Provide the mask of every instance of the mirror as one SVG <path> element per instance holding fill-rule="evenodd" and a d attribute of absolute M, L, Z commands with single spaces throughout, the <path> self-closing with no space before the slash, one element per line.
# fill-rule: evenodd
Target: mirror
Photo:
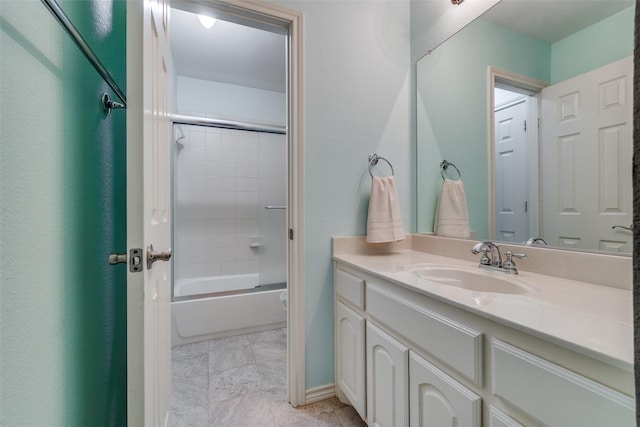
<path fill-rule="evenodd" d="M 503 0 L 417 61 L 416 75 L 418 232 L 433 233 L 435 212 L 442 183 L 440 161 L 446 160 L 456 165 L 462 175 L 473 238 L 522 243 L 533 236 L 543 238 L 551 246 L 583 250 L 631 253 L 632 232 L 624 228 L 631 224 L 632 66 L 634 19 L 634 1 L 581 1 Z M 527 131 L 517 150 L 499 145 L 526 127 Z M 522 102 L 529 105 L 519 116 L 502 112 Z M 624 117 L 602 120 L 596 114 L 619 110 Z M 447 169 L 445 177 L 457 179 L 456 170 Z M 510 223 L 519 215 L 520 225 Z M 589 83 L 595 72 L 596 84 Z M 497 94 L 495 88 L 508 90 Z"/>

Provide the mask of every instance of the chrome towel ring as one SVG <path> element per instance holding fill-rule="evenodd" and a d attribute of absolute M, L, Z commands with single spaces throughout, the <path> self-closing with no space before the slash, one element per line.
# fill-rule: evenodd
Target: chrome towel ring
<path fill-rule="evenodd" d="M 458 180 L 461 180 L 461 174 L 458 168 L 453 163 L 449 162 L 446 160 L 442 160 L 440 163 L 440 167 L 442 179 L 445 180 L 444 172 L 446 171 L 449 166 L 451 166 L 455 169 L 458 174 Z"/>
<path fill-rule="evenodd" d="M 369 164 L 368 168 L 370 176 L 373 178 L 372 170 L 372 166 L 378 165 L 377 164 L 380 159 L 381 160 L 385 161 L 389 166 L 391 169 L 391 173 L 392 177 L 394 174 L 394 170 L 392 164 L 386 159 L 374 153 L 370 154 L 368 160 L 369 160 Z"/>

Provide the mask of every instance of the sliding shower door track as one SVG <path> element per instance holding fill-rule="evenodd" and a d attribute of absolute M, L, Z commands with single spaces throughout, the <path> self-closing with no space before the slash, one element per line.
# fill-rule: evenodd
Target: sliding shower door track
<path fill-rule="evenodd" d="M 179 124 L 221 128 L 225 129 L 240 130 L 267 133 L 279 134 L 286 135 L 286 127 L 279 125 L 272 125 L 259 123 L 255 123 L 218 119 L 182 115 L 174 114 L 170 114 L 170 120 L 175 124 Z"/>
<path fill-rule="evenodd" d="M 283 290 L 287 288 L 285 281 L 280 283 L 276 283 L 263 285 L 259 285 L 253 288 L 209 293 L 202 294 L 188 295 L 183 296 L 173 297 L 172 302 L 188 301 L 191 300 L 209 298 L 238 295 L 277 290 Z"/>

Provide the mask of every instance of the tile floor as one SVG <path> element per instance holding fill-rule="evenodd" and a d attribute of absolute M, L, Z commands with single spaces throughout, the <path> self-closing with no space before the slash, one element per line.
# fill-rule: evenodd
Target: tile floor
<path fill-rule="evenodd" d="M 172 347 L 172 426 L 217 427 L 307 427 L 341 427 L 366 426 L 352 407 L 343 404 L 334 398 L 297 408 L 290 407 L 286 399 L 286 329 L 277 329 L 268 331 L 201 342 Z"/>

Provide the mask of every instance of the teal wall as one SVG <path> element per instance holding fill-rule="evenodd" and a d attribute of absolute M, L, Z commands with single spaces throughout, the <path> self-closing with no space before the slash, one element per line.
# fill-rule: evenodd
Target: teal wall
<path fill-rule="evenodd" d="M 489 65 L 545 81 L 549 80 L 550 46 L 544 42 L 512 32 L 478 19 L 417 63 L 417 119 L 418 163 L 417 174 L 418 232 L 432 231 L 437 201 L 442 182 L 438 165 L 443 158 L 454 163 L 462 173 L 468 205 L 471 228 L 479 239 L 488 237 L 488 177 L 487 173 L 488 157 L 487 135 L 488 75 L 487 69 Z"/>
<path fill-rule="evenodd" d="M 332 384 L 334 380 L 333 281 L 331 236 L 362 235 L 366 234 L 366 221 L 371 182 L 367 169 L 368 155 L 374 152 L 388 159 L 393 164 L 405 230 L 415 231 L 413 149 L 410 139 L 410 78 L 409 1 L 317 1 L 300 0 L 278 2 L 284 6 L 304 13 L 304 114 L 305 268 L 305 291 L 306 389 Z M 389 173 L 382 168 L 379 173 Z"/>
<path fill-rule="evenodd" d="M 633 54 L 634 24 L 634 6 L 631 6 L 589 27 L 553 44 L 551 48 L 551 74 L 550 83 L 557 83 L 615 61 L 629 56 Z"/>
<path fill-rule="evenodd" d="M 95 426 L 126 426 L 126 271 L 124 266 L 109 266 L 107 260 L 109 252 L 126 249 L 125 163 L 125 111 L 117 111 L 107 118 L 100 108 L 100 94 L 110 90 L 39 1 L 2 1 L 0 5 L 0 175 L 1 218 L 0 223 L 0 425 Z M 66 0 L 61 5 L 118 82 L 125 84 L 125 1 L 79 1 Z"/>

